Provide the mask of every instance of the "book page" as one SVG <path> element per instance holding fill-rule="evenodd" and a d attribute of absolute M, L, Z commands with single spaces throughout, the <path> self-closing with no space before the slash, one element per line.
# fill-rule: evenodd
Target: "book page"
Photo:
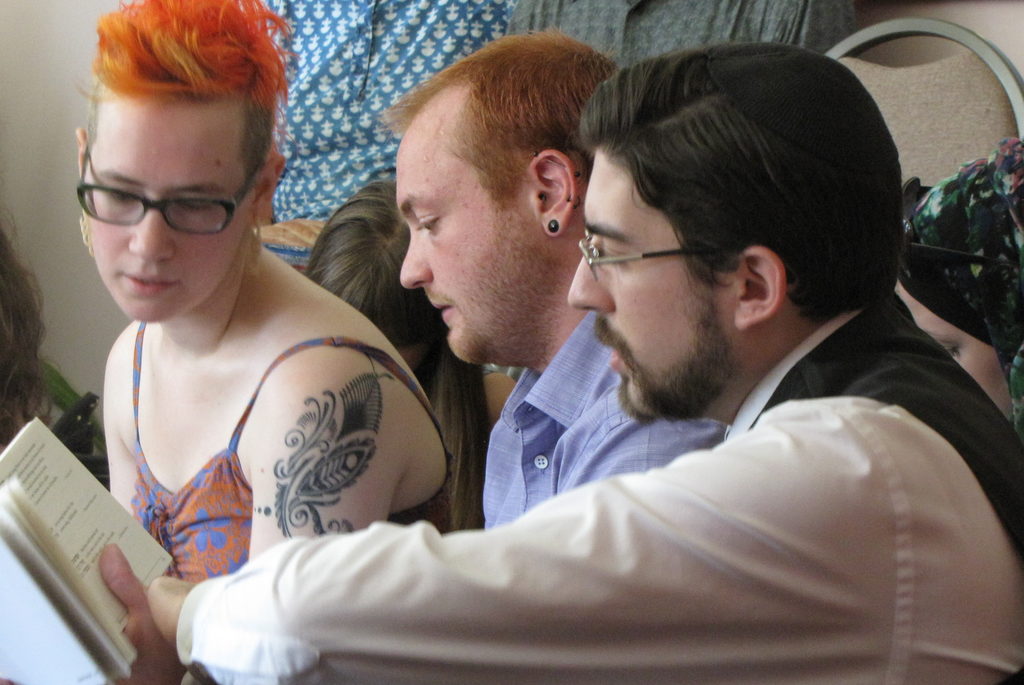
<path fill-rule="evenodd" d="M 105 685 L 109 680 L 94 658 L 83 649 L 75 632 L 65 622 L 65 618 L 51 603 L 47 594 L 11 548 L 0 543 L 0 575 L 3 579 L 0 595 L 4 598 L 2 623 L 0 627 L 0 676 L 11 680 L 19 685 L 52 685 L 56 683 L 74 683 L 80 685 Z"/>
<path fill-rule="evenodd" d="M 115 641 L 124 642 L 120 632 L 127 619 L 126 610 L 107 589 L 101 578 L 98 565 L 99 553 L 106 544 L 114 542 L 123 550 L 135 573 L 145 585 L 163 573 L 170 561 L 169 555 L 42 422 L 36 419 L 25 426 L 0 456 L 0 484 L 16 474 L 27 501 L 18 504 L 31 506 L 31 517 L 50 531 L 60 553 L 52 556 L 64 557 L 69 571 L 77 576 L 85 594 L 83 601 L 96 612 L 98 621 L 114 634 Z"/>

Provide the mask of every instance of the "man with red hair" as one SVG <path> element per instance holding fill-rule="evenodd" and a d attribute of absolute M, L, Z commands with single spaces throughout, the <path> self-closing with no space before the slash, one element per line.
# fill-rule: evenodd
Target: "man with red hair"
<path fill-rule="evenodd" d="M 503 37 L 442 71 L 399 101 L 389 112 L 389 123 L 402 137 L 398 155 L 397 199 L 412 234 L 401 277 L 406 288 L 423 288 L 448 325 L 451 349 L 468 362 L 526 367 L 493 430 L 488 449 L 484 494 L 484 514 L 487 527 L 506 523 L 554 495 L 598 478 L 660 466 L 681 452 L 715 444 L 722 436 L 722 425 L 710 420 L 639 422 L 625 415 L 616 400 L 618 377 L 608 365 L 609 354 L 594 335 L 593 318 L 567 305 L 567 293 L 579 260 L 578 243 L 584 234 L 582 206 L 591 160 L 576 141 L 575 130 L 584 103 L 598 83 L 613 73 L 614 64 L 591 48 L 558 32 Z"/>

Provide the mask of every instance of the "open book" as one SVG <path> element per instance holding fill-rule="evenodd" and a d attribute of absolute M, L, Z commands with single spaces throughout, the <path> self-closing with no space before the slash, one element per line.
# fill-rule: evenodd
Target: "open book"
<path fill-rule="evenodd" d="M 98 569 L 98 557 L 105 544 L 114 542 L 124 551 L 136 575 L 145 583 L 162 574 L 170 562 L 169 555 L 40 420 L 36 419 L 26 425 L 0 455 L 0 671 L 0 675 L 20 685 L 82 685 L 103 684 L 128 675 L 136 653 L 122 633 L 127 617 L 125 609 L 104 585 Z"/>

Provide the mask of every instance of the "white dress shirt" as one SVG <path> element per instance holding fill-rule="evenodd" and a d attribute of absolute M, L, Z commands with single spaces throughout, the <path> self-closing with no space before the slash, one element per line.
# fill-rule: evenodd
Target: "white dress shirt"
<path fill-rule="evenodd" d="M 765 412 L 755 426 L 713 449 L 686 454 L 660 469 L 593 482 L 548 500 L 512 523 L 486 530 L 440 535 L 426 524 L 404 527 L 383 523 L 355 533 L 284 542 L 231 576 L 204 582 L 189 594 L 178 628 L 181 659 L 200 663 L 221 683 L 458 683 L 829 684 L 992 684 L 1024 663 L 1024 577 L 1019 558 L 967 465 L 944 439 L 904 410 L 859 397 L 790 401 Z"/>

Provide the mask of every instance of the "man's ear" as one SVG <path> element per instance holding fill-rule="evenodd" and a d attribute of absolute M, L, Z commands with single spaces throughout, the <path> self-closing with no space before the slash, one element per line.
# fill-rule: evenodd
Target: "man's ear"
<path fill-rule="evenodd" d="M 528 171 L 532 195 L 531 204 L 534 208 L 539 227 L 549 236 L 554 237 L 563 234 L 568 231 L 573 219 L 582 212 L 583 196 L 583 185 L 580 180 L 578 167 L 569 156 L 560 151 L 552 149 L 545 149 L 536 154 L 530 164 Z"/>
<path fill-rule="evenodd" d="M 78 151 L 78 164 L 79 176 L 83 176 L 84 157 L 88 144 L 88 134 L 84 128 L 79 127 L 75 129 L 75 134 Z"/>
<path fill-rule="evenodd" d="M 726 277 L 734 295 L 734 322 L 737 330 L 748 330 L 776 317 L 788 298 L 788 287 L 786 266 L 776 252 L 764 246 L 754 245 L 743 250 L 739 256 L 738 268 Z"/>

